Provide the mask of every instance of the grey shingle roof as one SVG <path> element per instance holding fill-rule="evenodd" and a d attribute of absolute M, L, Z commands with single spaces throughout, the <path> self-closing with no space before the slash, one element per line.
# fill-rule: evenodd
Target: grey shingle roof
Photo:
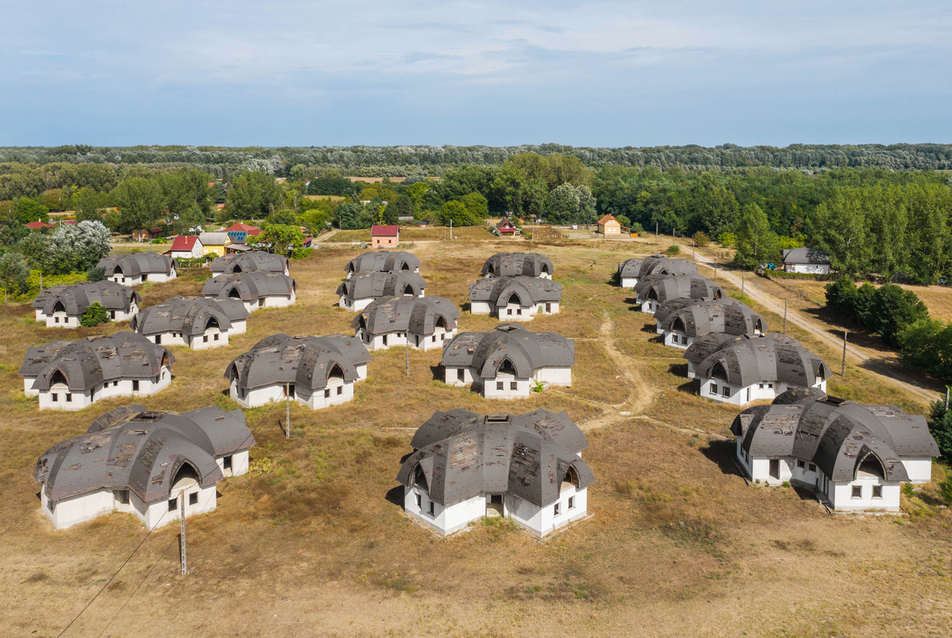
<path fill-rule="evenodd" d="M 219 245 L 224 245 L 229 242 L 230 238 L 227 232 L 207 232 L 199 234 L 199 239 L 204 246 Z"/>
<path fill-rule="evenodd" d="M 126 276 L 136 276 L 153 273 L 169 275 L 176 264 L 175 260 L 166 255 L 153 252 L 141 252 L 121 255 L 107 256 L 99 261 L 98 266 L 104 268 L 107 277 L 113 276 L 118 268 Z"/>
<path fill-rule="evenodd" d="M 238 299 L 227 299 L 195 297 L 173 297 L 157 305 L 147 308 L 134 316 L 130 327 L 137 332 L 146 335 L 160 334 L 171 331 L 182 332 L 191 336 L 203 334 L 210 321 L 214 320 L 223 331 L 231 330 L 233 321 L 246 320 L 250 314 Z"/>
<path fill-rule="evenodd" d="M 120 310 L 126 312 L 131 308 L 132 302 L 141 303 L 142 299 L 139 293 L 128 287 L 109 281 L 100 281 L 54 286 L 43 290 L 32 303 L 33 308 L 42 310 L 45 314 L 50 315 L 55 312 L 59 303 L 69 316 L 80 315 L 93 303 L 99 303 L 108 310 Z"/>
<path fill-rule="evenodd" d="M 375 335 L 397 331 L 425 335 L 433 334 L 439 316 L 444 319 L 446 330 L 451 331 L 457 329 L 457 322 L 461 315 L 460 311 L 449 300 L 439 297 L 408 298 L 404 297 L 383 297 L 374 301 L 356 316 L 352 322 L 352 326 L 355 330 L 362 327 L 369 333 Z"/>
<path fill-rule="evenodd" d="M 366 252 L 348 262 L 346 269 L 348 273 L 371 272 L 395 272 L 404 271 L 413 272 L 418 270 L 420 266 L 420 260 L 412 254 L 404 251 L 390 251 L 382 250 Z"/>
<path fill-rule="evenodd" d="M 512 277 L 486 278 L 470 284 L 469 301 L 476 301 L 487 302 L 497 305 L 507 305 L 512 296 L 516 296 L 524 308 L 537 303 L 562 301 L 562 284 L 546 279 L 522 276 Z"/>
<path fill-rule="evenodd" d="M 791 265 L 795 264 L 806 265 L 829 265 L 830 261 L 829 256 L 821 250 L 813 248 L 800 247 L 792 249 L 784 249 L 782 255 L 782 260 L 785 265 Z"/>
<path fill-rule="evenodd" d="M 564 412 L 556 414 L 542 409 L 523 415 L 478 415 L 461 408 L 447 412 L 437 412 L 419 428 L 412 441 L 415 452 L 403 463 L 396 480 L 407 487 L 413 484 L 417 465 L 426 477 L 428 497 L 445 506 L 485 492 L 511 493 L 536 506 L 544 506 L 555 502 L 559 496 L 561 484 L 572 467 L 578 478 L 578 488 L 586 488 L 595 481 L 592 470 L 577 454 L 588 445 L 585 436 Z"/>
<path fill-rule="evenodd" d="M 765 457 L 789 456 L 814 463 L 833 481 L 852 481 L 860 464 L 867 454 L 873 453 L 882 463 L 888 480 L 908 481 L 909 477 L 901 461 L 902 457 L 931 457 L 939 455 L 939 449 L 930 433 L 925 418 L 920 415 L 910 415 L 894 406 L 867 406 L 829 396 L 814 389 L 798 389 L 779 395 L 772 405 L 749 408 L 736 417 L 731 427 L 733 434 L 743 437 L 742 447 L 752 456 Z"/>
<path fill-rule="evenodd" d="M 692 275 L 651 275 L 640 279 L 634 287 L 634 291 L 638 300 L 643 301 L 647 299 L 656 300 L 661 303 L 677 298 L 708 299 L 718 299 L 726 296 L 721 288 L 708 278 L 697 274 Z"/>
<path fill-rule="evenodd" d="M 468 332 L 459 334 L 444 344 L 441 365 L 456 367 L 474 367 L 482 379 L 495 378 L 499 367 L 508 358 L 520 378 L 530 378 L 539 368 L 572 366 L 575 362 L 574 341 L 555 333 L 541 332 L 531 332 L 519 324 L 505 323 L 486 333 Z"/>
<path fill-rule="evenodd" d="M 415 296 L 420 296 L 426 288 L 426 281 L 418 274 L 413 272 L 401 271 L 393 273 L 378 271 L 360 272 L 344 282 L 337 288 L 336 294 L 352 300 L 371 298 L 402 296 L 409 293 Z"/>
<path fill-rule="evenodd" d="M 50 378 L 59 370 L 66 379 L 69 390 L 81 392 L 109 380 L 152 378 L 160 373 L 162 365 L 171 366 L 176 361 L 171 352 L 163 346 L 154 344 L 141 334 L 130 332 L 119 332 L 109 336 L 93 336 L 77 341 L 56 341 L 45 346 L 30 348 L 18 372 L 20 376 L 35 376 L 34 389 L 49 390 Z"/>
<path fill-rule="evenodd" d="M 733 387 L 747 387 L 754 383 L 777 381 L 802 387 L 809 387 L 830 376 L 829 368 L 821 358 L 809 351 L 793 338 L 777 333 L 759 336 L 748 335 L 734 336 L 716 332 L 698 338 L 685 352 L 683 357 L 695 365 L 696 376 L 705 378 L 718 377 L 718 373 L 726 375 L 726 379 Z"/>
<path fill-rule="evenodd" d="M 679 330 L 692 338 L 715 332 L 726 333 L 732 335 L 752 334 L 756 330 L 766 333 L 767 325 L 761 316 L 739 301 L 729 298 L 714 300 L 703 300 L 684 298 L 678 298 L 663 303 L 656 311 L 654 315 L 657 325 L 666 330 Z"/>
<path fill-rule="evenodd" d="M 281 273 L 268 273 L 257 271 L 226 274 L 207 279 L 201 294 L 206 297 L 233 298 L 239 298 L 243 301 L 251 301 L 262 297 L 277 296 L 290 296 L 296 289 L 296 283 L 294 279 Z"/>
<path fill-rule="evenodd" d="M 653 275 L 689 275 L 697 273 L 697 268 L 695 263 L 682 259 L 672 259 L 660 254 L 656 254 L 648 257 L 629 259 L 618 264 L 618 272 L 621 277 L 630 278 L 640 278 Z"/>
<path fill-rule="evenodd" d="M 488 258 L 483 265 L 481 272 L 483 276 L 490 275 L 494 277 L 514 277 L 518 276 L 539 277 L 544 273 L 551 275 L 554 270 L 553 262 L 546 256 L 536 253 L 497 253 Z"/>
<path fill-rule="evenodd" d="M 283 273 L 288 266 L 288 259 L 282 255 L 273 254 L 262 251 L 250 251 L 242 253 L 233 253 L 215 258 L 210 267 L 211 272 L 229 274 L 237 272 L 248 272 L 253 271 Z"/>
<path fill-rule="evenodd" d="M 217 407 L 208 407 L 180 414 L 169 412 L 149 412 L 143 406 L 135 405 L 117 409 L 100 416 L 86 434 L 58 443 L 40 457 L 34 470 L 34 480 L 41 482 L 48 498 L 55 501 L 106 489 L 129 489 L 146 503 L 167 499 L 177 472 L 186 463 L 193 465 L 202 487 L 210 485 L 224 478 L 215 459 L 252 447 L 256 443 L 246 424 L 242 409 L 227 412 Z"/>
<path fill-rule="evenodd" d="M 299 387 L 315 390 L 325 387 L 330 373 L 335 365 L 339 366 L 346 381 L 355 381 L 358 377 L 356 366 L 370 361 L 371 357 L 365 346 L 357 338 L 336 334 L 319 337 L 311 336 L 289 336 L 285 334 L 276 334 L 262 340 L 229 364 L 223 376 L 230 381 L 237 378 L 239 387 L 246 390 L 277 384 L 294 384 Z"/>

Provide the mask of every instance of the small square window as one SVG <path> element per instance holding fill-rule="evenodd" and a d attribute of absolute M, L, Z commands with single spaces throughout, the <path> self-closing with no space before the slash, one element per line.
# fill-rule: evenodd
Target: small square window
<path fill-rule="evenodd" d="M 462 369 L 457 369 L 457 379 L 462 382 L 465 381 L 465 371 Z"/>
<path fill-rule="evenodd" d="M 761 383 L 759 385 L 759 389 L 763 389 L 765 388 L 765 384 Z"/>
<path fill-rule="evenodd" d="M 571 510 L 575 508 L 575 497 L 573 496 L 568 499 L 568 509 Z"/>
<path fill-rule="evenodd" d="M 207 335 L 203 335 L 203 342 L 206 343 L 208 342 L 208 337 Z"/>
<path fill-rule="evenodd" d="M 54 323 L 60 323 L 60 318 L 58 317 L 54 317 Z"/>
<path fill-rule="evenodd" d="M 172 512 L 176 511 L 177 507 L 177 499 L 168 499 L 168 512 Z"/>
<path fill-rule="evenodd" d="M 231 470 L 233 466 L 232 465 L 232 456 L 230 455 L 223 458 L 223 468 L 227 470 Z"/>
<path fill-rule="evenodd" d="M 862 498 L 862 486 L 858 485 L 853 485 L 851 493 L 851 498 L 858 499 Z"/>
<path fill-rule="evenodd" d="M 511 315 L 513 314 L 512 309 L 507 309 L 507 315 Z"/>
<path fill-rule="evenodd" d="M 57 393 L 53 393 L 52 392 L 51 397 L 52 402 L 57 402 L 58 400 L 58 395 Z"/>
<path fill-rule="evenodd" d="M 422 495 L 418 494 L 415 495 L 417 509 L 418 508 L 422 510 Z"/>
<path fill-rule="evenodd" d="M 215 341 L 219 341 L 220 334 L 219 333 L 215 333 L 213 336 L 213 340 Z"/>
<path fill-rule="evenodd" d="M 881 499 L 883 496 L 882 491 L 883 487 L 879 485 L 872 486 L 872 498 Z"/>
<path fill-rule="evenodd" d="M 431 342 L 436 342 L 436 337 L 434 334 L 431 338 Z"/>
<path fill-rule="evenodd" d="M 431 516 L 435 516 L 435 503 L 431 500 L 428 504 L 428 514 Z"/>
<path fill-rule="evenodd" d="M 196 505 L 198 504 L 198 500 L 199 494 L 196 492 L 189 494 L 189 505 Z"/>
<path fill-rule="evenodd" d="M 67 393 L 65 396 L 66 403 L 67 402 L 72 402 L 72 395 L 71 393 Z"/>
<path fill-rule="evenodd" d="M 343 386 L 338 386 L 337 389 L 337 395 L 342 395 L 343 393 Z"/>
<path fill-rule="evenodd" d="M 560 515 L 561 511 L 561 503 L 555 503 L 554 506 L 553 510 L 553 514 L 556 516 Z"/>
<path fill-rule="evenodd" d="M 133 380 L 132 383 L 132 391 L 134 392 L 138 392 L 139 390 L 139 380 Z"/>
<path fill-rule="evenodd" d="M 517 315 L 522 315 L 522 309 L 520 308 L 521 309 L 517 309 Z"/>
<path fill-rule="evenodd" d="M 504 390 L 504 382 L 497 382 L 496 385 L 496 389 L 502 391 L 500 390 Z"/>
<path fill-rule="evenodd" d="M 722 396 L 725 397 L 730 397 L 730 387 L 728 386 L 723 386 L 722 391 Z"/>
<path fill-rule="evenodd" d="M 774 388 L 774 384 L 773 383 L 769 383 L 768 385 L 768 389 L 772 389 Z"/>
<path fill-rule="evenodd" d="M 713 396 L 713 394 L 717 394 L 718 388 L 717 384 L 713 382 L 710 386 L 710 392 Z"/>
<path fill-rule="evenodd" d="M 798 460 L 797 463 L 797 467 L 800 468 L 804 468 L 805 466 L 805 462 L 801 460 Z"/>
<path fill-rule="evenodd" d="M 326 388 L 324 392 L 324 396 L 325 398 L 329 398 L 331 396 L 331 392 L 329 388 Z"/>
<path fill-rule="evenodd" d="M 810 463 L 808 466 L 808 470 L 812 472 L 815 472 L 816 470 L 816 466 L 814 463 Z"/>
<path fill-rule="evenodd" d="M 517 391 L 518 389 L 518 383 L 516 382 L 510 382 L 510 389 L 513 391 Z"/>

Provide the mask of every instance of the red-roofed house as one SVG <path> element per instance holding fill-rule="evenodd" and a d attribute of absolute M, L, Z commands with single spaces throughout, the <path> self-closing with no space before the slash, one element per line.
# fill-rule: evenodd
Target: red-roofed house
<path fill-rule="evenodd" d="M 621 225 L 615 217 L 610 214 L 606 215 L 597 222 L 598 228 L 598 233 L 605 235 L 620 235 L 621 231 Z"/>
<path fill-rule="evenodd" d="M 168 253 L 171 258 L 176 259 L 180 258 L 191 259 L 203 257 L 203 245 L 198 236 L 180 236 L 176 236 Z"/>
<path fill-rule="evenodd" d="M 399 242 L 399 226 L 395 225 L 374 225 L 371 230 L 372 240 L 372 248 L 379 248 L 396 247 Z"/>
<path fill-rule="evenodd" d="M 503 218 L 496 226 L 496 230 L 500 236 L 514 236 L 518 231 L 517 227 L 512 222 L 507 219 Z"/>
<path fill-rule="evenodd" d="M 36 221 L 34 222 L 30 222 L 26 224 L 27 227 L 34 230 L 46 228 L 52 228 L 53 224 L 48 223 L 40 221 Z"/>
<path fill-rule="evenodd" d="M 239 222 L 233 224 L 227 228 L 223 228 L 220 232 L 233 232 L 231 231 L 245 232 L 249 235 L 254 236 L 258 235 L 263 231 L 259 228 L 254 226 Z"/>

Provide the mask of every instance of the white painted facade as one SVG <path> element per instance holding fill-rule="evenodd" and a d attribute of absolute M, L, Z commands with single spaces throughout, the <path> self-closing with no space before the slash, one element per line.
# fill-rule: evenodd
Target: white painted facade
<path fill-rule="evenodd" d="M 620 277 L 620 284 L 622 288 L 634 288 L 638 281 L 638 278 L 632 277 Z"/>
<path fill-rule="evenodd" d="M 200 240 L 196 239 L 191 250 L 169 250 L 169 256 L 173 259 L 177 259 L 181 258 L 188 259 L 196 259 L 203 256 L 203 246 Z"/>
<path fill-rule="evenodd" d="M 787 264 L 784 268 L 786 272 L 816 274 L 830 274 L 830 264 Z"/>
<path fill-rule="evenodd" d="M 587 489 L 578 489 L 570 483 L 564 482 L 558 500 L 554 503 L 539 507 L 509 493 L 482 493 L 446 507 L 429 500 L 427 491 L 419 486 L 405 487 L 405 500 L 404 509 L 407 514 L 427 527 L 444 536 L 457 532 L 486 516 L 502 516 L 508 518 L 536 536 L 543 537 L 577 520 L 587 516 Z"/>
<path fill-rule="evenodd" d="M 29 396 L 39 396 L 39 410 L 52 409 L 73 411 L 83 409 L 95 402 L 104 399 L 123 396 L 149 396 L 162 390 L 171 383 L 172 375 L 169 366 L 162 366 L 159 374 L 155 377 L 143 379 L 123 379 L 110 381 L 81 392 L 71 392 L 66 384 L 60 383 L 53 384 L 49 390 L 43 391 L 36 390 L 32 387 L 37 377 L 24 377 L 24 391 Z"/>
<path fill-rule="evenodd" d="M 233 273 L 227 273 L 223 271 L 216 272 L 212 270 L 211 275 L 212 278 L 227 274 L 235 274 Z M 289 267 L 286 263 L 283 270 L 283 275 L 289 276 Z M 348 278 L 350 278 L 350 273 L 348 273 Z M 272 270 L 267 272 L 273 272 Z"/>
<path fill-rule="evenodd" d="M 470 310 L 471 314 L 495 314 L 500 321 L 513 322 L 530 321 L 537 314 L 550 315 L 559 314 L 559 302 L 543 302 L 528 306 L 522 306 L 518 304 L 508 304 L 504 306 L 493 306 L 488 302 L 471 302 Z"/>
<path fill-rule="evenodd" d="M 212 511 L 217 508 L 217 493 L 215 484 L 202 488 L 195 480 L 183 480 L 172 487 L 169 499 L 164 499 L 148 504 L 144 502 L 133 492 L 127 489 L 105 489 L 52 503 L 48 500 L 45 489 L 41 489 L 41 509 L 57 530 L 73 526 L 113 512 L 134 513 L 148 529 L 160 527 L 181 519 L 182 500 L 179 495 L 184 492 L 184 509 L 186 518 Z M 247 473 L 249 466 L 249 450 L 243 450 L 232 455 L 215 459 L 226 478 Z"/>
<path fill-rule="evenodd" d="M 106 277 L 110 281 L 128 286 L 132 286 L 147 282 L 164 283 L 176 278 L 177 274 L 174 265 L 168 274 L 164 273 L 144 273 L 134 276 L 128 276 L 121 272 L 118 268 L 112 277 Z"/>
<path fill-rule="evenodd" d="M 654 314 L 661 304 L 657 300 L 645 299 L 644 300 L 636 299 L 636 304 L 639 310 L 646 313 L 650 314 Z"/>
<path fill-rule="evenodd" d="M 40 308 L 35 311 L 35 319 L 39 322 L 45 322 L 47 328 L 61 327 L 64 328 L 76 328 L 80 327 L 81 315 L 68 315 L 64 310 L 58 310 L 50 315 L 45 314 Z M 133 301 L 130 305 L 128 312 L 120 310 L 109 310 L 110 321 L 119 322 L 128 320 L 138 313 L 139 309 L 137 303 Z"/>
<path fill-rule="evenodd" d="M 543 367 L 535 371 L 532 378 L 518 378 L 511 374 L 499 373 L 492 379 L 483 379 L 478 376 L 478 371 L 471 367 L 448 366 L 444 368 L 444 382 L 448 385 L 461 387 L 472 384 L 476 390 L 486 398 L 501 399 L 529 398 L 537 382 L 546 387 L 550 386 L 571 387 L 572 375 L 571 367 Z"/>
<path fill-rule="evenodd" d="M 262 296 L 252 300 L 241 300 L 246 310 L 250 313 L 261 308 L 281 308 L 293 305 L 296 301 L 296 292 L 292 291 L 290 295 L 276 295 Z"/>
<path fill-rule="evenodd" d="M 354 312 L 358 312 L 364 309 L 376 300 L 376 298 L 367 298 L 350 300 L 346 295 L 341 295 L 339 298 L 339 307 Z M 425 297 L 425 290 L 421 290 L 419 295 L 402 295 L 406 298 L 421 298 Z"/>
<path fill-rule="evenodd" d="M 664 335 L 664 345 L 685 350 L 694 343 L 694 337 L 690 337 L 682 331 L 676 330 L 666 330 L 660 324 L 656 326 L 656 333 Z M 759 335 L 764 334 L 759 330 L 755 330 L 752 334 Z M 693 371 L 689 378 L 693 378 Z"/>
<path fill-rule="evenodd" d="M 777 396 L 788 390 L 800 387 L 787 384 L 783 382 L 767 381 L 757 382 L 745 387 L 731 386 L 728 382 L 718 379 L 698 377 L 700 384 L 699 396 L 721 402 L 740 406 L 745 405 L 753 401 L 766 400 L 773 400 Z M 812 386 L 826 393 L 827 380 L 820 380 Z M 688 378 L 695 378 L 692 363 L 688 362 Z"/>
<path fill-rule="evenodd" d="M 259 407 L 274 402 L 286 400 L 288 389 L 290 390 L 292 399 L 314 410 L 341 404 L 353 400 L 355 383 L 365 380 L 367 376 L 367 364 L 361 364 L 356 366 L 358 377 L 357 381 L 347 381 L 338 377 L 329 379 L 325 388 L 319 388 L 312 393 L 309 389 L 298 387 L 291 383 L 290 388 L 286 388 L 285 384 L 274 384 L 244 391 L 239 387 L 237 379 L 233 379 L 230 385 L 230 397 L 244 408 L 250 408 Z"/>
<path fill-rule="evenodd" d="M 373 351 L 395 347 L 405 347 L 409 337 L 409 347 L 426 351 L 433 349 L 441 349 L 445 341 L 451 339 L 456 334 L 457 330 L 446 331 L 442 326 L 437 326 L 432 335 L 423 335 L 411 332 L 393 332 L 385 334 L 372 335 L 361 328 L 356 329 L 355 335 L 365 346 L 369 351 Z"/>

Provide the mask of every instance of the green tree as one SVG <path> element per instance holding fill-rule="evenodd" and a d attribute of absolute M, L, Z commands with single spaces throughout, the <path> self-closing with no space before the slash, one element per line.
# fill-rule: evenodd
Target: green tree
<path fill-rule="evenodd" d="M 86 221 L 102 221 L 103 217 L 102 209 L 106 206 L 106 196 L 90 187 L 84 187 L 76 191 L 72 196 L 72 206 L 75 212 L 77 222 Z"/>
<path fill-rule="evenodd" d="M 304 237 L 299 227 L 295 225 L 269 224 L 263 227 L 261 233 L 255 238 L 249 237 L 249 243 L 257 248 L 284 255 L 293 258 L 300 258 L 304 252 L 303 241 Z"/>
<path fill-rule="evenodd" d="M 461 197 L 459 201 L 465 206 L 469 215 L 471 222 L 471 226 L 482 222 L 487 218 L 489 213 L 488 208 L 488 201 L 480 192 L 472 192 Z"/>
<path fill-rule="evenodd" d="M 899 336 L 905 329 L 919 320 L 928 318 L 929 314 L 927 308 L 914 292 L 893 284 L 888 284 L 876 289 L 864 318 L 864 323 L 870 331 L 880 334 L 885 342 L 891 345 L 899 345 Z"/>
<path fill-rule="evenodd" d="M 15 252 L 6 252 L 0 256 L 0 288 L 15 296 L 26 291 L 27 287 L 27 280 L 30 274 L 30 269 L 22 255 Z"/>
<path fill-rule="evenodd" d="M 24 224 L 37 221 L 48 222 L 49 218 L 47 207 L 32 199 L 28 198 L 18 198 L 14 200 L 14 214 L 17 220 Z"/>
<path fill-rule="evenodd" d="M 233 218 L 262 219 L 267 218 L 273 210 L 279 209 L 284 200 L 282 189 L 275 181 L 273 176 L 258 171 L 246 171 L 239 176 L 229 193 L 227 206 Z"/>
<path fill-rule="evenodd" d="M 441 208 L 439 214 L 439 221 L 444 226 L 450 226 L 450 224 L 457 227 L 473 225 L 479 222 L 473 220 L 469 212 L 464 204 L 457 200 L 453 200 L 444 203 Z"/>
<path fill-rule="evenodd" d="M 842 188 L 835 190 L 831 198 L 817 207 L 813 225 L 815 230 L 814 237 L 818 247 L 824 250 L 830 256 L 831 266 L 836 270 L 851 277 L 869 272 L 871 257 L 871 248 L 868 236 L 868 224 L 860 196 L 856 193 L 856 189 Z"/>
<path fill-rule="evenodd" d="M 744 208 L 737 226 L 735 262 L 745 268 L 752 269 L 757 267 L 762 263 L 776 259 L 778 255 L 778 242 L 777 235 L 771 231 L 767 217 L 763 210 L 757 204 L 749 204 Z"/>
<path fill-rule="evenodd" d="M 109 311 L 98 302 L 93 302 L 83 313 L 80 320 L 80 324 L 85 327 L 93 327 L 110 321 Z"/>
<path fill-rule="evenodd" d="M 163 212 L 163 196 L 161 188 L 155 180 L 142 177 L 134 177 L 123 180 L 111 194 L 115 205 L 119 207 L 116 230 L 120 232 L 130 232 L 135 230 L 152 228 L 157 224 Z"/>

